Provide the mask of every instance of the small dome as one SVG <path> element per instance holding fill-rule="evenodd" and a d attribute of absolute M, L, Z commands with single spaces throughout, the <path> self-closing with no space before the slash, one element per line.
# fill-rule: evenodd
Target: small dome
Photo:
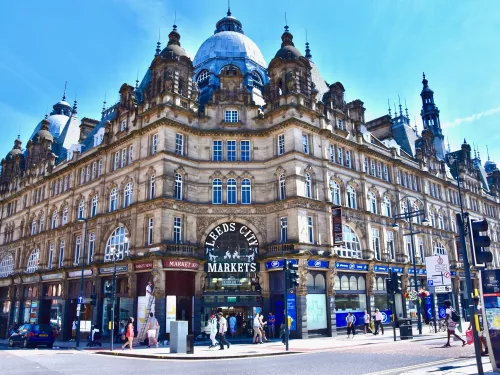
<path fill-rule="evenodd" d="M 173 58 L 175 56 L 181 57 L 182 56 L 187 57 L 186 51 L 182 48 L 180 44 L 180 40 L 181 36 L 177 30 L 177 26 L 175 24 L 172 30 L 169 35 L 169 41 L 166 47 L 162 51 L 160 55 L 164 58 L 169 59 Z"/>
<path fill-rule="evenodd" d="M 53 141 L 53 137 L 51 133 L 47 130 L 41 130 L 37 133 L 37 137 L 41 137 L 39 138 L 44 139 L 52 142 Z"/>
<path fill-rule="evenodd" d="M 288 45 L 278 50 L 278 51 L 275 56 L 283 59 L 294 58 L 298 58 L 303 56 L 299 50 L 295 47 L 290 45 Z"/>

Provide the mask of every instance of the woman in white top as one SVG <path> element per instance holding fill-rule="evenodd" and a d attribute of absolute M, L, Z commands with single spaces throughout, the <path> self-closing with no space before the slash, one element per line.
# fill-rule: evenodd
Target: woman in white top
<path fill-rule="evenodd" d="M 348 338 L 350 338 L 352 331 L 352 335 L 354 339 L 355 331 L 355 325 L 354 327 L 355 322 L 355 318 L 350 311 L 346 319 L 347 324 L 347 328 Z"/>

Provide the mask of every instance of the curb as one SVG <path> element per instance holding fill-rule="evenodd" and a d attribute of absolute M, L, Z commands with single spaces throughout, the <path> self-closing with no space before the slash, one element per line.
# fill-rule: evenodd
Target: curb
<path fill-rule="evenodd" d="M 301 352 L 281 352 L 275 353 L 249 354 L 230 356 L 206 357 L 202 357 L 180 356 L 173 357 L 169 355 L 162 355 L 140 354 L 134 354 L 118 352 L 97 352 L 92 354 L 124 357 L 141 358 L 164 360 L 208 360 L 231 359 L 250 358 L 263 357 L 283 355 L 300 354 L 304 354 Z"/>

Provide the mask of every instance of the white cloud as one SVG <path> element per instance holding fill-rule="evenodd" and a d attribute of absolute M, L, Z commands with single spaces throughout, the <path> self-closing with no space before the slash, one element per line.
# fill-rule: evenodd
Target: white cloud
<path fill-rule="evenodd" d="M 148 33 L 149 37 L 158 38 L 158 32 L 168 24 L 169 25 L 173 23 L 174 17 L 174 9 L 168 10 L 169 6 L 167 5 L 168 1 L 158 0 L 114 0 L 118 3 L 128 6 L 136 15 L 136 21 L 138 26 Z"/>
<path fill-rule="evenodd" d="M 458 118 L 450 122 L 446 122 L 442 124 L 443 129 L 444 128 L 449 128 L 457 126 L 462 124 L 463 123 L 470 123 L 478 120 L 484 117 L 490 116 L 500 112 L 500 107 L 496 107 L 479 113 L 473 114 L 467 117 L 462 118 Z"/>

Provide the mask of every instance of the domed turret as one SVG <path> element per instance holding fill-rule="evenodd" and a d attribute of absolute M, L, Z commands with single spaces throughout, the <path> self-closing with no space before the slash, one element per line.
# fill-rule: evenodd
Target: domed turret
<path fill-rule="evenodd" d="M 44 120 L 42 120 L 41 124 L 41 128 L 37 133 L 35 139 L 39 139 L 41 141 L 47 140 L 48 141 L 53 142 L 54 138 L 52 134 L 50 133 L 49 129 L 49 125 L 50 123 L 47 115 Z"/>
<path fill-rule="evenodd" d="M 176 57 L 180 57 L 182 56 L 187 57 L 186 51 L 182 48 L 180 44 L 180 40 L 181 36 L 177 30 L 177 26 L 173 24 L 173 29 L 169 35 L 169 41 L 166 48 L 164 48 L 160 55 L 164 58 L 169 59 Z"/>
<path fill-rule="evenodd" d="M 301 52 L 294 46 L 293 39 L 293 35 L 289 31 L 289 27 L 285 25 L 285 30 L 281 38 L 282 40 L 281 49 L 276 53 L 275 58 L 290 59 L 296 59 L 303 56 Z"/>
<path fill-rule="evenodd" d="M 21 155 L 22 154 L 22 150 L 21 147 L 22 143 L 19 137 L 15 140 L 12 150 L 7 154 L 7 155 L 6 159 L 9 160 L 14 159 L 17 155 Z"/>

